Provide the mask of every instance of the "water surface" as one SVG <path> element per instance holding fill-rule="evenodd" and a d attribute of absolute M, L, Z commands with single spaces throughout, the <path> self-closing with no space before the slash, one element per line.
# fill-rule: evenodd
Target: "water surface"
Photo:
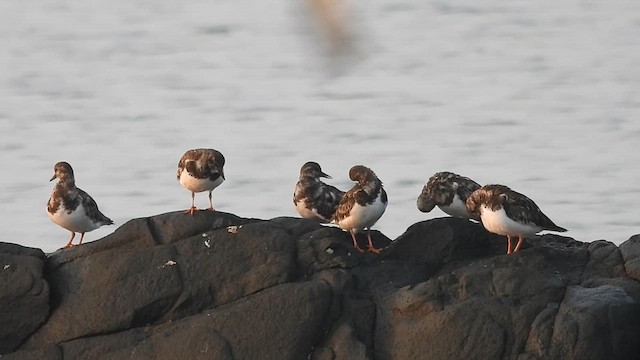
<path fill-rule="evenodd" d="M 640 231 L 640 153 L 637 146 L 640 135 L 640 3 L 630 0 L 541 2 L 376 0 L 349 4 L 353 52 L 337 57 L 330 56 L 305 7 L 292 1 L 83 1 L 4 1 L 0 6 L 0 81 L 0 159 L 4 175 L 0 179 L 0 240 L 53 251 L 66 243 L 69 233 L 49 221 L 44 208 L 54 183 L 49 183 L 55 162 L 65 160 L 75 168 L 77 184 L 96 199 L 102 211 L 120 225 L 130 219 L 188 208 L 191 196 L 175 180 L 176 163 L 185 150 L 196 147 L 213 147 L 225 153 L 227 181 L 214 192 L 215 208 L 246 217 L 296 216 L 291 197 L 301 164 L 317 160 L 339 188 L 349 189 L 348 169 L 354 164 L 370 166 L 384 182 L 390 199 L 389 208 L 375 227 L 393 239 L 417 221 L 445 215 L 437 209 L 427 215 L 416 210 L 415 201 L 426 179 L 436 171 L 450 170 L 484 183 L 502 183 L 531 197 L 554 222 L 571 230 L 566 234 L 584 242 L 603 238 L 619 244 Z M 109 234 L 117 227 L 111 225 L 85 235 L 88 242 Z M 203 193 L 195 198 L 201 208 L 208 204 Z"/>

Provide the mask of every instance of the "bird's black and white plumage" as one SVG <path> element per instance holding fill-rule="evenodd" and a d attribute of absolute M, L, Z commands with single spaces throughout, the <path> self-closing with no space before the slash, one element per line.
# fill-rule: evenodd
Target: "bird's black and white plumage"
<path fill-rule="evenodd" d="M 209 202 L 210 206 L 206 210 L 213 211 L 212 198 L 212 191 L 221 184 L 225 179 L 223 169 L 225 162 L 225 158 L 219 151 L 212 149 L 193 149 L 188 151 L 179 159 L 177 174 L 177 179 L 182 186 L 191 192 L 191 207 L 184 212 L 191 214 L 198 210 L 195 206 L 195 193 L 209 191 Z"/>
<path fill-rule="evenodd" d="M 322 177 L 331 179 L 331 176 L 323 172 L 319 164 L 315 162 L 307 162 L 301 167 L 299 180 L 296 184 L 293 198 L 293 202 L 299 215 L 304 218 L 316 220 L 324 223 L 329 222 L 335 211 L 342 197 L 345 193 L 333 186 L 324 183 L 319 179 Z"/>
<path fill-rule="evenodd" d="M 57 183 L 54 188 L 47 204 L 47 215 L 53 222 L 71 232 L 71 238 L 64 247 L 71 247 L 76 233 L 81 233 L 79 244 L 82 244 L 85 233 L 97 229 L 103 225 L 110 225 L 114 222 L 99 211 L 96 201 L 90 195 L 76 186 L 73 169 L 67 162 L 57 162 L 54 167 L 54 174 L 50 181 L 57 179 Z"/>
<path fill-rule="evenodd" d="M 562 232 L 568 231 L 557 225 L 545 215 L 533 201 L 524 195 L 513 190 L 503 185 L 485 185 L 472 193 L 466 201 L 466 205 L 469 212 L 480 218 L 483 225 L 488 231 L 497 234 L 507 236 L 508 240 L 507 254 L 518 251 L 522 244 L 524 237 L 533 235 L 543 230 Z M 512 252 L 511 241 L 512 236 L 517 236 L 519 240 Z"/>
<path fill-rule="evenodd" d="M 384 212 L 388 203 L 388 198 L 382 183 L 371 169 L 361 165 L 356 165 L 351 168 L 349 172 L 350 179 L 357 182 L 342 198 L 332 219 L 340 228 L 350 232 L 354 246 L 357 250 L 362 251 L 358 245 L 355 234 L 367 229 L 368 246 L 368 250 L 375 253 L 379 253 L 380 249 L 375 248 L 372 242 L 370 234 L 370 228 L 377 222 Z"/>
<path fill-rule="evenodd" d="M 422 212 L 430 212 L 436 205 L 444 212 L 451 216 L 468 219 L 472 218 L 466 207 L 466 200 L 472 192 L 480 188 L 479 184 L 469 178 L 449 172 L 438 172 L 429 178 L 417 200 L 417 207 Z"/>

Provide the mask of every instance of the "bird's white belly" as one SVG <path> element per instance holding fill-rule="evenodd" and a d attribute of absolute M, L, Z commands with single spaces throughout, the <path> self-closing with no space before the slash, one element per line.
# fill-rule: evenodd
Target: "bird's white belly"
<path fill-rule="evenodd" d="M 222 177 L 218 177 L 214 182 L 209 179 L 199 179 L 192 176 L 185 170 L 183 170 L 180 175 L 180 184 L 185 188 L 193 192 L 198 193 L 196 192 L 210 191 L 214 189 L 220 185 L 224 180 Z"/>
<path fill-rule="evenodd" d="M 70 231 L 82 233 L 94 230 L 100 227 L 100 224 L 90 219 L 86 214 L 85 208 L 80 204 L 73 212 L 69 213 L 61 206 L 59 207 L 57 213 L 52 214 L 47 210 L 48 217 L 56 224 Z"/>
<path fill-rule="evenodd" d="M 524 236 L 534 235 L 542 230 L 542 228 L 537 226 L 519 223 L 509 218 L 506 214 L 504 208 L 494 211 L 482 204 L 481 213 L 481 220 L 484 227 L 489 231 L 500 235 L 517 236 L 523 235 Z"/>
<path fill-rule="evenodd" d="M 442 211 L 453 217 L 457 217 L 462 218 L 469 219 L 469 215 L 466 206 L 465 201 L 464 203 L 456 193 L 453 199 L 452 203 L 449 205 L 438 206 Z"/>
<path fill-rule="evenodd" d="M 374 225 L 382 215 L 386 209 L 387 203 L 383 203 L 380 196 L 372 203 L 366 206 L 362 206 L 357 203 L 355 203 L 350 212 L 349 216 L 338 222 L 339 227 L 346 230 L 350 230 L 357 233 Z"/>

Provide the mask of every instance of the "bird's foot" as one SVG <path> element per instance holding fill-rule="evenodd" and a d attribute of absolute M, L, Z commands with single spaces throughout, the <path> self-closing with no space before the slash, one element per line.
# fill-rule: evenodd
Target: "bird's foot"
<path fill-rule="evenodd" d="M 368 251 L 373 253 L 378 254 L 384 249 L 382 248 L 376 248 L 372 246 L 369 246 L 368 249 Z"/>
<path fill-rule="evenodd" d="M 373 253 L 378 254 L 381 252 L 382 248 L 376 248 L 373 243 L 373 241 L 371 237 L 369 230 L 367 235 L 368 243 L 368 251 Z"/>
<path fill-rule="evenodd" d="M 199 210 L 194 206 L 188 209 L 183 212 L 184 214 L 188 214 L 193 215 L 194 211 L 195 212 Z"/>

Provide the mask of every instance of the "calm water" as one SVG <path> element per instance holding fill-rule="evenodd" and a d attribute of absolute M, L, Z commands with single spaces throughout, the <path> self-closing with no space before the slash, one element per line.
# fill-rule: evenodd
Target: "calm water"
<path fill-rule="evenodd" d="M 390 197 L 389 209 L 375 227 L 393 239 L 414 222 L 444 215 L 437 209 L 427 215 L 417 211 L 415 201 L 427 177 L 443 169 L 466 175 L 481 183 L 503 183 L 531 197 L 558 224 L 570 229 L 567 235 L 583 241 L 606 239 L 619 244 L 640 230 L 640 69 L 640 2 L 628 0 L 596 1 L 371 1 L 351 3 L 346 19 L 352 26 L 353 52 L 332 57 L 302 3 L 287 0 L 167 1 L 5 1 L 0 4 L 0 146 L 3 175 L 0 179 L 0 240 L 53 251 L 67 242 L 68 232 L 50 222 L 43 209 L 54 184 L 49 182 L 56 161 L 66 160 L 74 166 L 78 185 L 95 197 L 102 211 L 120 225 L 131 219 L 187 208 L 191 197 L 175 180 L 176 163 L 186 149 L 211 146 L 225 153 L 227 181 L 213 193 L 215 208 L 242 216 L 266 218 L 296 214 L 291 199 L 300 166 L 307 160 L 317 160 L 339 188 L 349 189 L 348 168 L 359 163 L 372 167 L 383 181 Z M 88 242 L 109 234 L 117 227 L 111 225 L 87 234 Z M 201 208 L 208 203 L 203 193 L 195 199 Z"/>

